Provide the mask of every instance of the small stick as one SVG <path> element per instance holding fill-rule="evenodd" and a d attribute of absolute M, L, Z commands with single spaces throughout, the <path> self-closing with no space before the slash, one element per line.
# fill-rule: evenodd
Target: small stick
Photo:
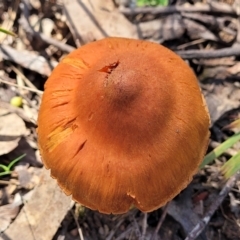
<path fill-rule="evenodd" d="M 133 231 L 133 227 L 131 227 L 129 228 L 123 232 L 117 237 L 116 238 L 115 240 L 130 239 L 126 237 Z"/>
<path fill-rule="evenodd" d="M 58 62 L 54 60 L 49 60 L 44 57 L 39 55 L 35 52 L 23 50 L 17 50 L 13 48 L 8 45 L 0 44 L 0 54 L 4 60 L 8 60 L 16 63 L 19 65 L 32 71 L 38 72 L 40 74 L 45 76 L 49 76 L 51 74 L 52 70 L 55 66 L 57 66 Z"/>
<path fill-rule="evenodd" d="M 36 32 L 31 25 L 28 18 L 29 18 L 29 10 L 25 0 L 19 5 L 22 12 L 22 15 L 20 21 L 23 28 L 25 32 L 31 36 L 31 37 L 36 36 L 38 39 L 39 40 L 46 43 L 50 45 L 52 45 L 63 51 L 69 53 L 76 49 L 75 48 L 69 45 L 57 40 L 47 36 L 42 33 Z"/>
<path fill-rule="evenodd" d="M 224 48 L 217 50 L 189 50 L 183 51 L 185 50 L 180 51 L 176 51 L 176 53 L 185 59 L 192 59 L 196 58 L 196 59 L 200 58 L 207 59 L 216 58 L 227 57 L 236 56 L 240 56 L 240 44 L 239 44 L 232 47 Z"/>
<path fill-rule="evenodd" d="M 2 81 L 2 83 L 12 86 L 23 89 L 28 90 L 32 92 L 34 92 L 41 95 L 43 94 L 43 91 L 37 90 L 39 89 L 34 89 L 29 87 L 23 86 L 19 86 L 18 84 L 12 83 L 6 80 L 0 79 L 0 84 Z"/>
<path fill-rule="evenodd" d="M 147 218 L 148 214 L 146 213 L 142 213 L 144 214 L 143 219 L 142 234 L 142 239 L 145 239 L 146 232 L 147 226 Z"/>
<path fill-rule="evenodd" d="M 38 90 L 36 86 L 26 77 L 23 73 L 12 64 L 10 64 L 11 67 L 14 72 L 22 78 L 26 85 L 32 89 Z M 42 94 L 43 93 L 39 94 L 42 95 Z"/>
<path fill-rule="evenodd" d="M 77 226 L 80 239 L 80 240 L 84 240 L 84 239 L 83 235 L 82 230 L 79 224 L 75 214 L 74 213 L 72 209 L 71 212 L 74 218 L 75 222 Z"/>
<path fill-rule="evenodd" d="M 76 49 L 76 48 L 57 40 L 47 36 L 41 33 L 36 33 L 34 34 L 38 34 L 40 39 L 50 45 L 52 45 L 56 47 L 62 51 L 69 53 Z"/>
<path fill-rule="evenodd" d="M 114 238 L 113 237 L 115 233 L 120 226 L 124 221 L 126 219 L 123 218 L 119 220 L 114 229 L 112 229 L 106 239 L 106 240 L 110 240 Z"/>
<path fill-rule="evenodd" d="M 120 12 L 126 15 L 127 16 L 131 15 L 144 14 L 149 14 L 149 13 L 154 15 L 157 14 L 169 14 L 185 12 L 191 12 L 196 13 L 194 12 L 209 13 L 220 13 L 225 14 L 236 15 L 234 8 L 227 4 L 225 4 L 214 2 L 209 3 L 211 4 L 204 4 L 197 6 L 190 6 L 184 7 L 186 6 L 180 6 L 154 7 L 137 7 L 133 9 L 131 8 L 126 8 L 120 9 Z"/>
<path fill-rule="evenodd" d="M 167 211 L 169 204 L 168 202 L 163 209 L 163 211 L 161 217 L 155 230 L 151 238 L 151 240 L 157 239 L 156 238 L 158 233 L 162 225 L 164 220 L 165 220 L 167 212 Z"/>
<path fill-rule="evenodd" d="M 12 184 L 10 181 L 0 180 L 0 185 L 8 185 Z M 16 185 L 18 184 L 13 184 Z"/>
<path fill-rule="evenodd" d="M 137 239 L 141 239 L 142 240 L 141 237 L 141 233 L 139 228 L 139 224 L 137 222 L 135 216 L 133 219 L 133 225 Z"/>
<path fill-rule="evenodd" d="M 238 173 L 237 173 L 228 180 L 219 194 L 218 198 L 216 198 L 215 202 L 214 200 L 210 206 L 208 211 L 205 215 L 196 225 L 187 236 L 185 239 L 186 240 L 195 240 L 201 233 L 207 225 L 215 212 L 219 207 L 234 185 L 237 180 L 238 178 L 239 180 L 240 174 Z"/>

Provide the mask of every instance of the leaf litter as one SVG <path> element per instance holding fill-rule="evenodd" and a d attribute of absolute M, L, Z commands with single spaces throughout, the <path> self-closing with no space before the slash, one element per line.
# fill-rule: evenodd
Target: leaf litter
<path fill-rule="evenodd" d="M 216 147 L 221 148 L 221 143 L 233 136 L 235 131 L 223 127 L 229 125 L 240 116 L 240 85 L 239 81 L 240 31 L 239 23 L 240 5 L 239 0 L 205 1 L 201 0 L 189 1 L 168 1 L 168 6 L 141 6 L 135 1 L 119 0 L 97 1 L 57 0 L 45 1 L 27 0 L 4 1 L 0 2 L 0 27 L 8 31 L 0 35 L 0 164 L 7 166 L 23 154 L 27 155 L 15 163 L 8 174 L 0 177 L 0 225 L 1 239 L 95 239 L 154 239 L 200 239 L 240 239 L 240 218 L 239 213 L 240 205 L 240 182 L 237 174 L 226 182 L 221 172 L 222 167 L 240 150 L 239 142 L 220 154 L 214 157 L 214 162 L 199 170 L 191 184 L 164 209 L 159 209 L 146 215 L 134 209 L 121 216 L 104 215 L 74 203 L 70 198 L 64 195 L 51 178 L 48 171 L 43 168 L 37 145 L 36 120 L 44 84 L 51 71 L 66 54 L 76 48 L 91 41 L 108 36 L 121 36 L 144 39 L 160 43 L 179 53 L 190 65 L 197 75 L 209 108 L 212 120 L 209 152 Z M 11 105 L 11 98 L 21 96 L 22 106 L 18 108 Z M 13 37 L 13 33 L 18 37 Z"/>

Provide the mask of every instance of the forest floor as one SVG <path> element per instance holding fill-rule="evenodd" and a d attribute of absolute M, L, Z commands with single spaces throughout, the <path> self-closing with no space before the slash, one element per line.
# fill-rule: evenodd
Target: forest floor
<path fill-rule="evenodd" d="M 118 36 L 148 40 L 162 44 L 178 54 L 191 66 L 198 78 L 210 112 L 211 120 L 211 136 L 208 152 L 235 133 L 222 128 L 240 116 L 240 1 L 236 0 L 205 0 L 169 1 L 168 6 L 135 6 L 138 1 L 110 0 L 1 0 L 0 5 L 0 26 L 13 32 L 16 36 L 0 33 L 0 187 L 0 239 L 7 240 L 78 240 L 105 239 L 110 240 L 133 239 L 194 240 L 240 240 L 240 183 L 237 173 L 226 182 L 220 170 L 222 165 L 232 156 L 240 150 L 240 143 L 236 144 L 211 164 L 198 171 L 190 185 L 164 207 L 153 212 L 146 214 L 134 209 L 123 215 L 108 215 L 87 209 L 63 194 L 42 164 L 37 143 L 37 117 L 45 82 L 62 57 L 84 44 L 109 36 Z"/>

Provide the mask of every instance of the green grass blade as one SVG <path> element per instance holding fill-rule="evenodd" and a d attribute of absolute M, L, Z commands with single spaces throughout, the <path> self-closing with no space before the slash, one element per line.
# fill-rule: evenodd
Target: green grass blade
<path fill-rule="evenodd" d="M 9 167 L 2 164 L 0 164 L 0 168 L 2 168 L 4 172 L 8 171 L 9 169 L 7 168 Z"/>
<path fill-rule="evenodd" d="M 167 0 L 159 0 L 158 2 L 160 3 L 158 5 L 164 6 L 168 6 L 169 1 Z"/>
<path fill-rule="evenodd" d="M 138 7 L 141 7 L 145 5 L 145 0 L 137 0 L 137 3 L 136 3 Z"/>
<path fill-rule="evenodd" d="M 10 163 L 8 166 L 1 164 L 0 163 L 0 168 L 4 169 L 3 170 L 3 172 L 0 172 L 0 177 L 6 175 L 11 174 L 11 169 L 15 163 L 19 161 L 24 157 L 26 156 L 26 154 L 22 154 L 22 155 L 18 157 L 12 161 Z"/>
<path fill-rule="evenodd" d="M 3 176 L 11 174 L 11 171 L 4 171 L 6 172 L 1 172 L 0 175 L 0 177 Z"/>
<path fill-rule="evenodd" d="M 17 162 L 21 160 L 22 158 L 26 156 L 26 154 L 22 154 L 22 155 L 10 162 L 10 164 L 8 166 L 9 172 L 11 168 L 16 162 Z"/>
<path fill-rule="evenodd" d="M 202 168 L 206 165 L 210 163 L 216 158 L 218 157 L 223 153 L 229 148 L 233 146 L 236 142 L 240 140 L 240 132 L 235 134 L 229 138 L 221 144 L 206 155 L 201 165 L 200 164 L 200 168 Z"/>
<path fill-rule="evenodd" d="M 0 27 L 0 32 L 5 33 L 5 34 L 10 35 L 14 37 L 18 36 L 17 35 L 11 31 L 4 29 Z"/>
<path fill-rule="evenodd" d="M 222 166 L 221 170 L 225 177 L 226 178 L 228 178 L 232 176 L 239 170 L 240 170 L 240 150 L 237 154 L 232 157 Z"/>
<path fill-rule="evenodd" d="M 137 4 L 138 7 L 147 6 L 167 6 L 168 4 L 168 0 L 137 0 L 136 4 Z"/>

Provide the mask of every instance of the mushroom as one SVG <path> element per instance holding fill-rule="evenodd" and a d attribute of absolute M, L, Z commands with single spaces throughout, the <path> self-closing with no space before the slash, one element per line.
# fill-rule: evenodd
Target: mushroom
<path fill-rule="evenodd" d="M 203 158 L 208 144 L 209 134 L 209 115 L 196 78 L 189 66 L 178 56 L 168 49 L 158 44 L 146 41 L 121 38 L 106 38 L 85 45 L 66 56 L 53 71 L 46 83 L 38 118 L 38 140 L 40 151 L 45 167 L 51 170 L 51 176 L 56 179 L 59 185 L 67 195 L 71 195 L 74 200 L 92 209 L 105 213 L 121 214 L 127 212 L 133 205 L 142 211 L 149 212 L 161 207 L 177 195 L 191 180 Z"/>

